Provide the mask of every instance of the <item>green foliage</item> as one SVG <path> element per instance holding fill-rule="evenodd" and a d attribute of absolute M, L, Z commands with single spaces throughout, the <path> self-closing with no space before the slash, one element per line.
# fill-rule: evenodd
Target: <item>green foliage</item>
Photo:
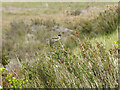
<path fill-rule="evenodd" d="M 16 79 L 13 75 L 12 73 L 11 73 L 7 75 L 6 80 L 7 82 L 8 80 L 9 86 L 9 87 L 14 88 L 24 88 L 26 84 L 28 81 L 29 80 L 20 79 Z"/>
<path fill-rule="evenodd" d="M 8 70 L 4 68 L 0 68 L 0 72 L 7 71 L 8 71 Z"/>
<path fill-rule="evenodd" d="M 115 41 L 112 43 L 116 46 L 114 47 L 118 47 L 120 50 L 120 40 L 116 41 Z"/>
<path fill-rule="evenodd" d="M 1 75 L 0 79 L 1 77 L 1 81 L 2 79 L 1 84 L 2 86 L 2 82 L 3 80 L 3 87 L 7 85 L 7 87 L 12 88 L 22 88 L 27 87 L 25 85 L 27 84 L 28 80 L 26 79 L 17 79 L 13 73 L 9 73 L 8 74 L 8 70 L 4 68 L 0 68 L 0 75 L 1 73 L 0 77 Z M 6 70 L 7 72 L 5 72 Z"/>

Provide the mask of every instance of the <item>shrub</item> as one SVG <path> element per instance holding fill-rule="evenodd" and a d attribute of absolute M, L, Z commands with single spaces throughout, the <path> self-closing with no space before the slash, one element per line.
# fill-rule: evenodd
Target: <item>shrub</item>
<path fill-rule="evenodd" d="M 97 42 L 96 41 L 96 45 L 92 45 L 90 42 L 86 41 L 79 44 L 80 50 L 80 51 L 79 55 L 75 55 L 70 49 L 67 49 L 63 48 L 59 43 L 58 45 L 53 47 L 52 49 L 48 47 L 45 47 L 45 52 L 46 50 L 48 51 L 43 53 L 45 54 L 40 55 L 36 61 L 36 62 L 32 64 L 24 63 L 23 73 L 27 79 L 29 76 L 29 86 L 34 87 L 48 87 L 46 88 L 53 87 L 58 87 L 62 88 L 65 87 L 76 88 L 74 87 L 80 88 L 84 87 L 89 88 L 114 88 L 118 87 L 118 67 L 116 67 L 118 63 L 117 64 L 117 59 L 116 54 L 117 56 L 117 50 L 116 48 L 110 51 L 112 52 L 113 53 L 109 53 L 111 52 L 105 49 L 105 47 L 101 44 Z"/>
<path fill-rule="evenodd" d="M 118 25 L 118 6 L 110 6 L 112 7 L 108 7 L 108 9 L 106 9 L 102 14 L 101 12 L 98 18 L 97 17 L 98 23 L 97 25 L 98 29 L 98 30 L 102 31 L 100 32 L 110 33 L 116 30 Z"/>
<path fill-rule="evenodd" d="M 35 52 L 40 50 L 42 51 L 44 46 L 46 43 L 46 39 L 48 39 L 53 35 L 57 33 L 55 32 L 51 33 L 49 29 L 47 28 L 40 28 L 40 25 L 34 25 L 33 23 L 31 24 L 27 22 L 23 21 L 18 21 L 20 22 L 13 21 L 12 23 L 11 21 L 11 26 L 10 30 L 3 35 L 4 40 L 3 41 L 3 45 L 2 49 L 3 53 L 3 64 L 5 64 L 5 59 L 6 61 L 5 57 L 9 56 L 9 58 L 16 58 L 15 55 L 17 55 L 17 56 L 20 61 L 21 61 L 22 59 L 23 61 L 26 56 L 27 53 L 30 56 L 34 56 L 32 55 L 36 53 Z M 7 62 L 6 63 L 7 65 Z"/>
<path fill-rule="evenodd" d="M 100 12 L 99 16 L 94 19 L 87 22 L 85 24 L 82 28 L 82 30 L 80 31 L 81 33 L 92 34 L 89 36 L 94 36 L 102 34 L 102 35 L 105 34 L 110 33 L 116 30 L 118 25 L 118 6 L 111 6 L 102 12 Z"/>
<path fill-rule="evenodd" d="M 53 19 L 36 19 L 32 20 L 32 25 L 43 25 L 49 27 L 53 27 L 54 25 L 58 25 L 56 21 Z"/>
<path fill-rule="evenodd" d="M 17 79 L 13 73 L 2 72 L 4 73 L 2 73 L 3 79 L 3 87 L 6 88 L 6 87 L 9 88 L 22 88 L 27 87 L 25 86 L 28 81 L 27 79 Z"/>

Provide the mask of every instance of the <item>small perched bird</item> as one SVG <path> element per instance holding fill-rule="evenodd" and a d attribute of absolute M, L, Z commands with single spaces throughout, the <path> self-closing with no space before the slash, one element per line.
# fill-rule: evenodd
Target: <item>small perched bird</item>
<path fill-rule="evenodd" d="M 61 38 L 61 34 L 57 35 L 56 37 L 52 37 L 50 40 L 50 46 L 52 46 L 55 42 L 60 40 Z"/>
<path fill-rule="evenodd" d="M 56 37 L 52 37 L 51 39 L 54 43 L 55 42 L 61 39 L 61 34 L 57 35 Z"/>

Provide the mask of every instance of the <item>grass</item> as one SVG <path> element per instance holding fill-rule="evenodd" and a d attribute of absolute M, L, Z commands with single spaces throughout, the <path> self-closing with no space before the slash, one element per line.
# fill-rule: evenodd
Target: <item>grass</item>
<path fill-rule="evenodd" d="M 95 38 L 93 38 L 90 40 L 89 40 L 92 44 L 93 45 L 97 44 L 95 43 L 98 42 L 104 45 L 107 50 L 108 50 L 115 46 L 114 41 L 118 41 L 118 36 L 117 29 L 116 31 L 112 33 L 113 34 L 99 36 Z M 79 51 L 80 51 L 78 47 L 76 48 L 72 51 L 76 54 L 78 54 Z M 76 52 L 77 50 L 78 52 Z"/>
<path fill-rule="evenodd" d="M 116 29 L 116 32 L 113 33 L 109 35 L 107 35 L 93 39 L 93 40 L 90 41 L 93 42 L 93 45 L 95 40 L 102 43 L 106 46 L 106 50 L 107 48 L 108 50 L 114 46 L 113 41 L 118 41 L 118 34 Z"/>
<path fill-rule="evenodd" d="M 57 19 L 55 20 L 60 19 L 60 22 L 62 23 L 64 22 L 61 22 L 64 17 L 62 13 L 64 13 L 67 9 L 68 11 L 71 10 L 81 9 L 80 10 L 83 8 L 84 8 L 89 5 L 91 6 L 100 7 L 104 7 L 105 5 L 112 4 L 117 4 L 115 3 L 48 3 L 49 7 L 49 8 L 46 7 L 46 3 L 37 2 L 36 4 L 36 2 L 32 3 L 29 2 L 29 5 L 27 1 L 27 3 L 23 2 L 15 3 L 17 2 L 3 2 L 2 5 L 3 9 L 8 7 L 10 8 L 2 11 L 3 16 L 2 14 L 3 21 L 2 19 L 3 23 L 3 28 L 8 27 L 9 27 L 9 23 L 15 19 L 16 20 L 24 19 L 29 20 L 29 19 L 38 17 L 41 18 L 39 17 L 44 18 L 48 17 L 52 18 L 50 17 L 54 18 L 56 16 L 58 17 L 54 19 Z M 20 16 L 19 17 L 19 18 L 16 17 Z M 70 19 L 69 16 L 68 19 Z M 22 4 L 22 9 L 21 7 Z"/>
<path fill-rule="evenodd" d="M 2 64 L 9 69 L 8 71 L 14 75 L 10 76 L 12 83 L 9 82 L 8 78 L 6 78 L 5 74 L 12 75 L 6 72 L 3 73 L 3 82 L 4 87 L 16 87 L 15 81 L 21 87 L 21 82 L 27 81 L 23 87 L 31 88 L 31 87 L 54 88 L 112 88 L 118 88 L 118 67 L 116 67 L 118 64 L 117 58 L 118 52 L 118 46 L 112 46 L 113 42 L 118 40 L 117 37 L 117 24 L 118 20 L 117 15 L 117 6 L 108 7 L 107 11 L 103 10 L 106 9 L 105 5 L 110 4 L 116 4 L 114 3 L 72 3 L 48 3 L 49 8 L 48 9 L 46 3 L 29 3 L 29 7 L 27 3 L 3 3 L 4 8 L 10 7 L 8 10 L 3 10 L 3 43 L 2 60 Z M 57 42 L 51 47 L 45 42 L 51 37 L 60 33 L 55 31 L 51 32 L 50 29 L 56 25 L 60 27 L 65 27 L 74 31 L 70 34 L 66 33 L 62 34 L 62 39 L 58 42 Z M 78 9 L 84 10 L 87 5 L 94 6 L 97 10 L 92 7 L 93 13 L 89 12 L 78 15 L 77 16 L 73 15 L 67 15 L 66 10 L 72 13 L 76 13 Z M 41 27 L 41 25 L 45 26 L 46 28 Z M 12 6 L 13 9 L 9 10 Z M 21 4 L 23 6 L 21 9 Z"/>
<path fill-rule="evenodd" d="M 72 9 L 74 9 L 72 10 L 77 9 L 82 7 L 86 7 L 87 5 L 98 6 L 99 7 L 104 6 L 108 4 L 110 5 L 111 4 L 117 4 L 113 2 L 103 2 L 105 3 L 97 2 L 99 3 L 95 2 L 97 3 L 89 2 L 90 3 L 80 2 L 79 4 L 76 2 L 70 3 L 72 2 L 65 2 L 67 3 L 63 2 L 59 3 L 60 2 L 54 2 L 56 3 L 49 2 L 48 5 L 50 8 L 54 9 L 64 8 L 65 11 L 67 6 L 67 9 L 70 4 L 71 8 Z M 2 3 L 4 7 L 18 7 L 16 8 L 20 7 L 20 9 L 22 5 L 24 9 L 25 8 L 35 8 L 33 7 L 42 9 L 46 6 L 46 2 L 31 2 L 33 3 L 29 2 L 25 3 L 26 2 L 18 2 L 20 3 L 14 2 L 4 2 Z M 55 8 L 54 7 L 58 7 L 56 8 Z"/>

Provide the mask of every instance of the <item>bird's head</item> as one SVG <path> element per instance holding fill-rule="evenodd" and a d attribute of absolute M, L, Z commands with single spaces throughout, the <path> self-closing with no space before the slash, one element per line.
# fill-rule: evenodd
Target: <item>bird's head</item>
<path fill-rule="evenodd" d="M 61 34 L 57 35 L 60 37 L 61 37 Z"/>

